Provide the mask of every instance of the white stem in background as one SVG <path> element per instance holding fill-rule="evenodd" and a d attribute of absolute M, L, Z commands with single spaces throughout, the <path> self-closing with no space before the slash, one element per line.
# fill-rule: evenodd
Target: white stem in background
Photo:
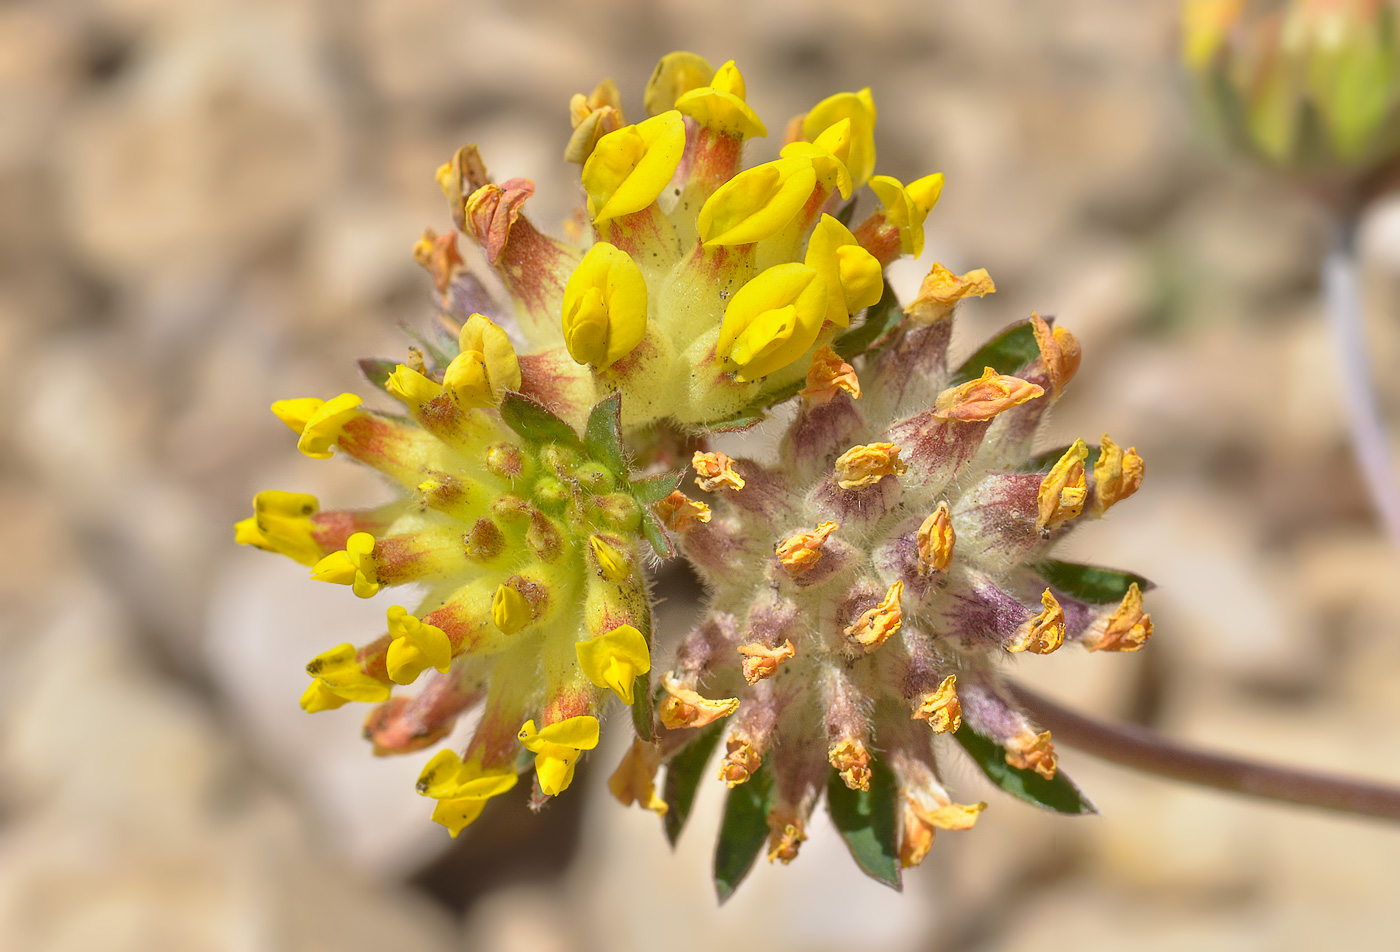
<path fill-rule="evenodd" d="M 1400 486 L 1373 385 L 1365 336 L 1359 269 L 1355 251 L 1354 225 L 1344 224 L 1336 245 L 1324 260 L 1322 276 L 1323 298 L 1336 348 L 1342 393 L 1353 449 L 1374 506 L 1393 542 L 1400 546 Z"/>

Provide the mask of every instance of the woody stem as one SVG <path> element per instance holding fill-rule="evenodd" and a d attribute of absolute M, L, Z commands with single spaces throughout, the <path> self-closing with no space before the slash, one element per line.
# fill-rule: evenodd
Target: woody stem
<path fill-rule="evenodd" d="M 1353 451 L 1375 508 L 1393 542 L 1400 546 L 1400 482 L 1393 464 L 1369 364 L 1364 325 L 1364 313 L 1355 243 L 1355 217 L 1345 217 L 1339 224 L 1334 247 L 1323 262 L 1322 293 L 1335 344 L 1341 386 Z"/>
<path fill-rule="evenodd" d="M 1077 713 L 1016 684 L 1010 684 L 1011 692 L 1023 710 L 1052 734 L 1055 740 L 1119 765 L 1176 780 L 1245 795 L 1359 815 L 1400 821 L 1400 788 L 1306 770 L 1266 764 L 1247 759 L 1204 751 L 1163 737 L 1150 730 L 1134 725 L 1111 724 Z"/>

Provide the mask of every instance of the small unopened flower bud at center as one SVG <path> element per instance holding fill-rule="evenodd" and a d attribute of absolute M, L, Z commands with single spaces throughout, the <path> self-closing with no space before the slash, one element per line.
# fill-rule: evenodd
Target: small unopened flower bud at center
<path fill-rule="evenodd" d="M 575 361 L 604 369 L 629 354 L 644 339 L 647 323 L 647 286 L 640 269 L 629 255 L 607 242 L 597 242 L 589 250 L 566 283 L 563 300 L 562 328 L 568 351 Z"/>

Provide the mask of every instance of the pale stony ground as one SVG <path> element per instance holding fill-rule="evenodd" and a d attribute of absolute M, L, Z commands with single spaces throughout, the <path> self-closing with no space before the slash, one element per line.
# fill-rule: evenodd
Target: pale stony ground
<path fill-rule="evenodd" d="M 668 851 L 650 814 L 616 808 L 595 768 L 544 818 L 503 810 L 451 851 L 411 786 L 419 764 L 369 758 L 353 709 L 308 719 L 295 708 L 307 656 L 376 628 L 381 610 L 305 580 L 295 564 L 231 546 L 231 526 L 260 487 L 300 488 L 351 505 L 383 491 L 360 472 L 301 459 L 265 406 L 274 398 L 357 388 L 353 357 L 401 350 L 397 321 L 426 321 L 428 287 L 407 253 L 420 228 L 445 222 L 431 170 L 463 141 L 477 141 L 494 171 L 536 179 L 535 220 L 561 222 L 578 197 L 562 148 L 568 96 L 611 74 L 635 108 L 655 57 L 675 47 L 738 60 L 770 129 L 828 92 L 872 84 L 880 110 L 881 168 L 904 179 L 941 169 L 950 183 L 930 222 L 928 260 L 991 269 L 1001 293 L 967 308 L 959 347 L 1034 308 L 1057 315 L 1083 339 L 1087 360 L 1052 424 L 1055 441 L 1109 431 L 1149 460 L 1144 493 L 1071 543 L 1070 556 L 1133 567 L 1153 578 L 1157 640 L 1137 657 L 1058 655 L 1019 666 L 1042 689 L 1106 716 L 1134 716 L 1205 745 L 1400 780 L 1400 633 L 1392 596 L 1400 559 L 1375 529 L 1346 447 L 1314 274 L 1327 226 L 1313 210 L 1258 173 L 1224 165 L 1195 136 L 1173 63 L 1173 3 L 1083 0 L 959 3 L 454 3 L 447 0 L 47 0 L 0 5 L 0 559 L 0 948 L 8 950 L 492 950 L 786 948 L 1177 950 L 1380 948 L 1393 942 L 1396 829 L 1188 790 L 1065 753 L 1062 760 L 1104 811 L 1101 819 L 1060 821 L 997 797 L 962 767 L 951 777 L 963 794 L 993 803 L 975 832 L 944 836 L 900 897 L 858 877 L 831 831 L 819 827 L 791 868 L 761 867 L 731 904 L 716 911 L 706 873 L 719 791 L 707 790 L 678 852 Z M 1400 262 L 1400 207 L 1375 213 L 1363 235 L 1376 367 L 1400 358 L 1394 314 Z M 693 608 L 678 585 L 664 617 L 674 631 Z M 1400 408 L 1400 376 L 1382 373 L 1387 407 Z M 899 271 L 907 288 L 928 262 Z"/>

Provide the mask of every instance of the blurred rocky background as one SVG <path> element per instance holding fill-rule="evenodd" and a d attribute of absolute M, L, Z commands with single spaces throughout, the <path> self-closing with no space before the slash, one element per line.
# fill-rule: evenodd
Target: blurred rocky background
<path fill-rule="evenodd" d="M 378 609 L 308 581 L 294 563 L 232 545 L 232 526 L 256 490 L 274 486 L 367 505 L 384 491 L 362 472 L 301 458 L 267 407 L 272 399 L 360 388 L 354 357 L 403 352 L 400 324 L 430 320 L 430 287 L 408 253 L 421 228 L 447 224 L 433 168 L 470 140 L 497 174 L 535 179 L 534 220 L 560 224 L 579 200 L 574 167 L 563 164 L 568 96 L 613 76 L 634 115 L 655 58 L 678 47 L 738 62 L 770 130 L 834 90 L 873 86 L 882 170 L 906 180 L 936 169 L 948 175 L 924 261 L 898 271 L 907 292 L 930 262 L 990 269 L 1000 293 L 965 307 L 959 348 L 1032 309 L 1055 314 L 1081 337 L 1087 359 L 1052 424 L 1054 443 L 1107 431 L 1148 459 L 1145 491 L 1072 541 L 1068 556 L 1134 568 L 1153 578 L 1157 640 L 1137 656 L 1101 657 L 1067 651 L 1022 667 L 1040 689 L 1103 716 L 1134 720 L 1216 748 L 1400 780 L 1400 630 L 1390 597 L 1400 559 L 1378 531 L 1349 453 L 1316 280 L 1328 223 L 1276 180 L 1226 161 L 1198 137 L 1177 67 L 1173 0 L 906 2 L 454 2 L 450 0 L 11 0 L 0 4 L 0 619 L 0 948 L 19 951 L 358 950 L 902 949 L 1259 950 L 1386 947 L 1394 941 L 1395 828 L 1261 804 L 1145 779 L 1065 750 L 1062 761 L 1104 811 L 1088 821 L 1051 818 L 987 790 L 968 768 L 950 778 L 963 798 L 992 802 L 975 831 L 945 835 L 899 896 L 860 877 L 824 820 L 791 868 L 760 866 L 732 903 L 716 909 L 707 868 L 720 791 L 706 789 L 678 852 L 667 849 L 654 816 L 613 804 L 602 783 L 619 753 L 613 736 L 568 795 L 534 818 L 510 795 L 453 844 L 412 789 L 421 758 L 371 759 L 353 707 L 309 718 L 296 708 L 307 657 L 381 625 Z M 1372 349 L 1388 408 L 1400 407 L 1399 355 L 1400 208 L 1376 209 L 1362 228 Z M 662 621 L 674 634 L 694 609 L 694 587 L 672 572 Z"/>

